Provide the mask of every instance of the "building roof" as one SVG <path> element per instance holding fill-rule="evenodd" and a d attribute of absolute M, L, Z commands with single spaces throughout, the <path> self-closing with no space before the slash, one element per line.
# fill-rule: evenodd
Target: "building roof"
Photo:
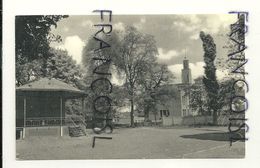
<path fill-rule="evenodd" d="M 54 91 L 52 92 L 59 91 L 68 92 L 80 94 L 86 94 L 86 93 L 62 81 L 52 78 L 41 78 L 37 80 L 36 80 L 21 86 L 16 88 L 16 91 Z"/>

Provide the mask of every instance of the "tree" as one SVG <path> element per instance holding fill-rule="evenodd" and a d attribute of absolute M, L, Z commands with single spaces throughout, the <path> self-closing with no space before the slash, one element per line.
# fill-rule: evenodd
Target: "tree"
<path fill-rule="evenodd" d="M 35 59 L 35 60 L 28 62 L 22 63 L 18 61 L 16 61 L 16 85 L 19 86 L 29 82 L 30 81 L 38 77 L 42 76 L 42 59 Z"/>
<path fill-rule="evenodd" d="M 208 112 L 207 99 L 205 93 L 206 93 L 205 88 L 203 84 L 203 77 L 199 77 L 195 79 L 194 78 L 195 83 L 191 85 L 190 90 L 190 106 L 193 110 L 198 112 L 198 115 L 209 115 Z"/>
<path fill-rule="evenodd" d="M 234 23 L 230 25 L 230 30 L 228 34 L 224 35 L 227 39 L 223 47 L 224 48 L 226 49 L 228 53 L 228 57 L 222 58 L 217 58 L 216 65 L 217 66 L 219 70 L 225 70 L 226 72 L 226 77 L 224 77 L 228 80 L 232 78 L 235 79 L 245 78 L 246 71 L 243 65 L 248 62 L 245 56 L 245 50 L 247 47 L 245 44 L 245 34 L 247 30 L 247 26 L 245 24 L 245 15 L 241 14 L 238 16 L 238 20 Z M 236 71 L 236 73 L 233 72 Z"/>
<path fill-rule="evenodd" d="M 138 78 L 138 83 L 139 83 L 142 89 L 140 96 L 139 94 L 138 104 L 138 108 L 143 107 L 143 108 L 145 119 L 146 122 L 149 118 L 150 109 L 156 109 L 156 104 L 160 103 L 160 100 L 157 94 L 161 91 L 160 88 L 162 85 L 166 85 L 170 83 L 173 78 L 173 74 L 169 71 L 166 65 L 159 65 L 158 63 L 154 63 L 150 65 L 149 66 L 149 71 L 142 71 L 139 80 Z M 165 94 L 170 96 L 172 96 L 168 93 Z"/>
<path fill-rule="evenodd" d="M 61 37 L 57 35 L 57 36 L 51 33 L 52 26 L 57 27 L 57 22 L 64 18 L 69 16 L 57 15 L 36 15 L 34 16 L 17 16 L 15 21 L 16 25 L 15 30 L 15 36 L 16 36 L 15 40 L 16 46 L 15 44 L 16 58 L 16 85 L 22 85 L 30 80 L 30 75 L 31 71 L 38 71 L 40 66 L 44 77 L 46 74 L 45 67 L 46 69 L 46 60 L 50 55 L 49 51 L 50 47 L 50 42 L 54 41 L 61 42 Z M 34 66 L 35 62 L 32 61 L 40 59 L 39 64 Z"/>
<path fill-rule="evenodd" d="M 82 75 L 82 70 L 75 60 L 72 59 L 72 56 L 68 55 L 68 52 L 65 50 L 55 49 L 51 48 L 49 52 L 50 52 L 50 56 L 48 58 L 46 62 L 46 69 L 45 67 L 46 73 L 46 77 L 48 77 L 58 79 L 64 82 L 74 86 L 74 87 L 82 89 L 86 87 L 82 81 L 83 73 Z M 65 108 L 67 114 L 75 114 L 79 115 L 82 111 L 82 107 L 81 100 L 75 99 L 70 99 L 66 101 Z"/>
<path fill-rule="evenodd" d="M 42 65 L 43 63 L 43 58 L 41 59 L 39 58 L 32 61 L 24 64 L 22 65 L 17 65 L 19 69 L 23 69 L 23 71 L 16 71 L 16 73 L 18 77 L 17 81 L 22 81 L 24 78 L 24 82 L 36 79 L 42 77 L 46 77 L 55 78 L 63 81 L 76 87 L 82 87 L 81 85 L 82 71 L 79 65 L 77 65 L 75 60 L 72 59 L 72 56 L 68 55 L 67 51 L 58 49 L 51 48 L 49 52 L 49 56 L 44 62 L 46 62 L 46 66 L 44 68 Z M 46 73 L 43 76 L 43 68 Z"/>
<path fill-rule="evenodd" d="M 216 43 L 215 45 L 213 38 L 208 34 L 207 36 L 204 32 L 200 32 L 200 37 L 203 43 L 204 55 L 204 63 L 205 61 L 204 71 L 203 82 L 205 87 L 206 93 L 207 91 L 208 105 L 209 111 L 212 112 L 213 118 L 213 124 L 216 125 L 217 123 L 217 113 L 219 108 L 218 101 L 218 97 L 219 85 L 216 76 L 216 68 L 214 62 L 216 55 Z"/>
<path fill-rule="evenodd" d="M 46 76 L 49 77 L 59 79 L 65 82 L 66 83 L 71 84 L 76 87 L 83 87 L 78 85 L 82 84 L 81 83 L 81 81 L 83 74 L 82 75 L 82 70 L 80 67 L 76 62 L 76 61 L 71 58 L 73 57 L 67 54 L 69 53 L 65 50 L 55 49 L 52 48 L 50 51 L 50 55 L 52 55 L 47 59 L 46 72 Z"/>
<path fill-rule="evenodd" d="M 110 84 L 111 75 L 107 75 L 111 73 L 112 64 L 107 64 L 107 60 L 111 59 L 114 61 L 118 52 L 120 46 L 117 34 L 111 33 L 109 36 L 102 33 L 100 33 L 89 39 L 88 39 L 86 44 L 83 50 L 82 61 L 83 66 L 85 71 L 84 70 L 84 75 L 83 79 L 87 87 L 85 89 L 88 94 L 87 101 L 87 110 L 89 119 L 95 120 L 95 124 L 101 124 L 104 126 L 109 120 L 106 119 L 111 119 L 111 115 L 113 115 L 117 99 L 121 94 L 116 95 L 113 93 L 117 92 L 117 88 L 111 85 Z M 94 101 L 100 95 L 109 97 L 112 100 L 111 104 L 102 104 L 102 101 Z M 102 107 L 111 109 L 109 114 L 105 113 L 99 113 L 95 112 L 94 106 L 98 108 Z M 101 39 L 106 43 L 111 45 L 111 47 L 103 48 L 97 51 L 98 48 L 100 48 L 100 42 L 95 39 Z M 93 73 L 94 71 L 98 72 L 102 72 L 102 74 Z M 106 123 L 104 120 L 100 120 L 97 118 L 102 118 L 106 120 Z M 97 109 L 100 111 L 107 111 L 101 109 Z M 112 93 L 109 92 L 112 90 Z M 95 102 L 95 105 L 92 103 Z"/>
<path fill-rule="evenodd" d="M 92 39 L 88 40 L 87 44 L 83 51 L 83 64 L 87 70 L 85 78 L 87 85 L 90 85 L 89 81 L 90 83 L 97 78 L 91 74 L 93 74 L 93 69 L 99 65 L 103 64 L 103 67 L 99 66 L 99 70 L 103 72 L 111 72 L 112 66 L 116 68 L 117 72 L 121 78 L 121 80 L 126 80 L 123 86 L 128 95 L 123 97 L 130 100 L 130 110 L 131 126 L 134 126 L 134 107 L 135 103 L 134 101 L 141 87 L 140 80 L 145 73 L 150 71 L 152 66 L 155 65 L 156 60 L 156 56 L 158 53 L 155 40 L 153 36 L 139 32 L 136 28 L 129 26 L 131 27 L 126 27 L 124 32 L 120 33 L 111 33 L 111 36 L 102 35 L 101 34 L 99 38 L 105 41 L 106 43 L 111 44 L 111 47 L 103 49 L 98 53 L 94 53 L 94 49 L 98 48 L 99 43 L 97 43 Z M 98 54 L 99 59 L 104 57 L 104 60 L 108 55 L 111 60 L 112 64 L 104 65 L 102 61 L 98 62 L 92 58 L 96 56 L 95 54 Z M 110 79 L 111 76 L 104 75 L 104 77 Z M 97 76 L 102 78 L 102 75 Z M 91 95 L 89 98 L 91 99 Z"/>
<path fill-rule="evenodd" d="M 155 63 L 156 57 L 158 53 L 155 40 L 153 36 L 141 33 L 136 28 L 132 27 L 126 27 L 125 35 L 121 43 L 120 50 L 120 54 L 116 55 L 119 57 L 115 60 L 115 64 L 118 69 L 123 71 L 125 75 L 125 86 L 127 90 L 129 96 L 130 102 L 130 109 L 131 126 L 134 126 L 134 100 L 136 95 L 136 91 L 138 84 L 138 79 L 140 79 L 142 73 L 149 70 L 149 66 Z"/>

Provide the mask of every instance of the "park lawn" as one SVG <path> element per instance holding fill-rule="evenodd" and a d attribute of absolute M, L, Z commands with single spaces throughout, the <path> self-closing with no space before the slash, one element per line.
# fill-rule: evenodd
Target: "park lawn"
<path fill-rule="evenodd" d="M 228 139 L 227 128 L 223 127 L 182 128 L 165 128 L 143 127 L 138 128 L 125 128 L 115 129 L 112 134 L 97 135 L 100 136 L 111 136 L 113 140 L 100 139 L 96 139 L 96 143 L 94 148 L 92 148 L 93 136 L 92 130 L 88 130 L 90 135 L 82 137 L 68 137 L 70 136 L 58 137 L 47 136 L 41 137 L 28 137 L 23 140 L 16 140 L 17 160 L 38 160 L 83 159 L 163 159 L 186 158 L 244 158 L 245 152 L 245 142 L 236 142 L 230 148 Z"/>

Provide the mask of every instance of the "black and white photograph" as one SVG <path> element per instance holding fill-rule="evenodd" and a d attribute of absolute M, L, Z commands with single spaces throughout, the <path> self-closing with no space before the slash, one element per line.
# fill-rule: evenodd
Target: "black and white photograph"
<path fill-rule="evenodd" d="M 110 10 L 93 10 L 92 15 L 15 15 L 15 110 L 16 160 L 50 160 L 135 159 L 174 159 L 231 158 L 240 159 L 245 158 L 245 144 L 247 140 L 245 133 L 249 130 L 246 124 L 245 112 L 249 106 L 246 97 L 248 90 L 248 83 L 245 79 L 247 60 L 245 56 L 245 35 L 247 31 L 247 13 L 232 12 L 228 14 L 180 14 L 116 15 Z"/>

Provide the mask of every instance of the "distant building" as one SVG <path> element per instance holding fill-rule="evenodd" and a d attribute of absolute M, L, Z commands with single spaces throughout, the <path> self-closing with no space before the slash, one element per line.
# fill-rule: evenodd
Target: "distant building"
<path fill-rule="evenodd" d="M 188 116 L 194 115 L 194 114 L 190 107 L 190 89 L 192 82 L 191 70 L 190 70 L 189 66 L 189 62 L 190 61 L 185 58 L 183 61 L 182 78 L 182 83 L 178 84 L 174 84 L 165 86 L 163 87 L 168 87 L 171 89 L 175 90 L 177 94 L 176 94 L 175 98 L 170 99 L 162 104 L 158 104 L 156 110 L 157 108 L 157 111 L 151 112 L 149 115 L 149 119 L 154 122 L 156 122 L 161 121 L 163 125 L 168 126 L 174 125 L 178 125 L 182 124 L 183 117 Z"/>

